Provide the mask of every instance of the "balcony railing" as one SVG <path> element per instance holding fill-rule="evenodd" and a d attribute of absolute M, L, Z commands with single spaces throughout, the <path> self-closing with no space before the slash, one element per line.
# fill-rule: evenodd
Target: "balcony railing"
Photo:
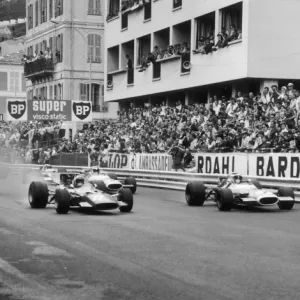
<path fill-rule="evenodd" d="M 54 71 L 54 64 L 52 59 L 47 59 L 41 58 L 43 59 L 38 59 L 34 61 L 30 62 L 26 62 L 24 66 L 24 73 L 25 77 L 29 78 L 33 77 L 42 76 L 47 76 L 52 75 L 52 74 Z"/>

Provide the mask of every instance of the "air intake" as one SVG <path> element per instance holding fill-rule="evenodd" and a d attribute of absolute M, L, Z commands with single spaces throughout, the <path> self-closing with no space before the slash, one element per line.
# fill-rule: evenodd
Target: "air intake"
<path fill-rule="evenodd" d="M 107 187 L 109 190 L 120 190 L 118 189 L 122 188 L 122 184 L 118 183 L 111 183 L 113 184 L 108 184 Z"/>
<path fill-rule="evenodd" d="M 263 205 L 272 205 L 277 203 L 278 202 L 278 198 L 274 197 L 267 197 L 265 198 L 261 198 L 259 202 Z"/>

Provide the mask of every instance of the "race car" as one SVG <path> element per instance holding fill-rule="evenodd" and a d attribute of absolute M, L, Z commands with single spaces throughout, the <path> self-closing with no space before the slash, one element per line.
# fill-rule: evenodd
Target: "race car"
<path fill-rule="evenodd" d="M 36 167 L 23 170 L 22 175 L 22 184 L 29 184 L 33 181 L 40 180 L 41 176 L 45 180 L 50 177 L 50 178 L 55 177 L 54 173 L 72 173 L 76 172 L 80 174 L 85 171 L 79 167 L 76 169 L 68 169 L 67 167 L 55 166 L 54 167 L 48 164 L 38 168 Z M 125 185 L 130 186 L 130 189 L 134 195 L 137 190 L 137 183 L 135 177 L 126 177 L 121 184 Z M 115 173 L 107 172 L 101 172 L 100 167 L 94 167 L 93 169 L 89 169 L 85 172 L 89 172 L 92 170 L 97 173 L 105 174 L 112 179 L 116 180 L 121 181 Z M 56 175 L 56 182 L 59 180 Z"/>
<path fill-rule="evenodd" d="M 232 208 L 240 206 L 267 206 L 278 205 L 279 209 L 284 210 L 290 210 L 294 207 L 295 199 L 293 189 L 289 187 L 282 187 L 278 188 L 277 193 L 274 193 L 263 189 L 257 180 L 243 180 L 243 176 L 237 173 L 233 173 L 223 179 L 219 179 L 219 183 L 217 187 L 209 189 L 200 181 L 189 182 L 186 187 L 185 192 L 186 201 L 189 206 L 202 206 L 205 201 L 212 200 L 216 202 L 217 206 L 220 211 L 230 211 Z"/>
<path fill-rule="evenodd" d="M 28 198 L 31 208 L 44 208 L 49 204 L 55 204 L 55 209 L 58 214 L 68 214 L 70 207 L 89 207 L 95 210 L 109 210 L 118 209 L 122 212 L 130 212 L 133 207 L 133 194 L 131 190 L 135 186 L 131 185 L 123 185 L 120 181 L 112 179 L 111 177 L 106 174 L 100 174 L 99 170 L 92 169 L 92 172 L 72 172 L 60 173 L 55 171 L 50 172 L 48 168 L 43 181 L 34 181 L 29 185 Z M 130 181 L 134 181 L 133 177 Z"/>

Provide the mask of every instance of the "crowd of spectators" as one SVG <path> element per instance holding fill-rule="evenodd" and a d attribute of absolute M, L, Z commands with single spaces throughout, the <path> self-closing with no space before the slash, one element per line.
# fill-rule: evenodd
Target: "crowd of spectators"
<path fill-rule="evenodd" d="M 229 29 L 227 32 L 225 27 L 222 27 L 221 31 L 218 33 L 217 38 L 217 43 L 215 40 L 215 31 L 212 31 L 209 36 L 205 37 L 204 36 L 200 37 L 198 41 L 197 42 L 196 50 L 193 50 L 193 54 L 194 53 L 208 54 L 223 48 L 227 47 L 229 43 L 242 38 L 242 34 L 240 30 L 237 30 L 235 25 L 231 24 Z"/>
<path fill-rule="evenodd" d="M 141 67 L 139 71 L 140 72 L 141 72 L 145 71 L 150 63 L 154 63 L 159 60 L 169 58 L 173 56 L 181 56 L 190 55 L 190 44 L 189 44 L 185 42 L 181 44 L 172 45 L 168 45 L 165 49 L 155 46 L 152 52 L 147 55 L 149 56 L 142 55 L 141 60 Z"/>
<path fill-rule="evenodd" d="M 246 94 L 238 92 L 236 96 L 229 99 L 215 96 L 209 99 L 207 103 L 197 103 L 189 105 L 185 105 L 178 101 L 174 107 L 168 106 L 164 103 L 146 107 L 139 107 L 120 110 L 118 120 L 105 120 L 86 125 L 73 137 L 72 142 L 64 138 L 65 132 L 64 123 L 41 123 L 35 122 L 14 124 L 0 123 L 0 146 L 2 150 L 6 148 L 10 162 L 41 163 L 47 163 L 51 155 L 62 152 L 67 153 L 88 153 L 93 164 L 99 164 L 104 167 L 107 163 L 109 152 L 126 153 L 170 153 L 177 162 L 184 162 L 183 169 L 193 165 L 193 153 L 206 152 L 300 152 L 300 94 L 290 82 L 287 87 L 283 86 L 279 91 L 277 86 L 265 87 L 262 93 L 255 94 L 251 92 Z"/>

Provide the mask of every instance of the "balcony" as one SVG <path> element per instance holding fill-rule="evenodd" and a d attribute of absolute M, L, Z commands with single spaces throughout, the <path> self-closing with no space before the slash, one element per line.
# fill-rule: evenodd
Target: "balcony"
<path fill-rule="evenodd" d="M 25 63 L 24 68 L 24 76 L 32 81 L 34 81 L 45 78 L 52 77 L 54 70 L 54 64 L 52 59 L 47 59 L 41 58 L 43 59 L 38 59 L 34 61 Z"/>

